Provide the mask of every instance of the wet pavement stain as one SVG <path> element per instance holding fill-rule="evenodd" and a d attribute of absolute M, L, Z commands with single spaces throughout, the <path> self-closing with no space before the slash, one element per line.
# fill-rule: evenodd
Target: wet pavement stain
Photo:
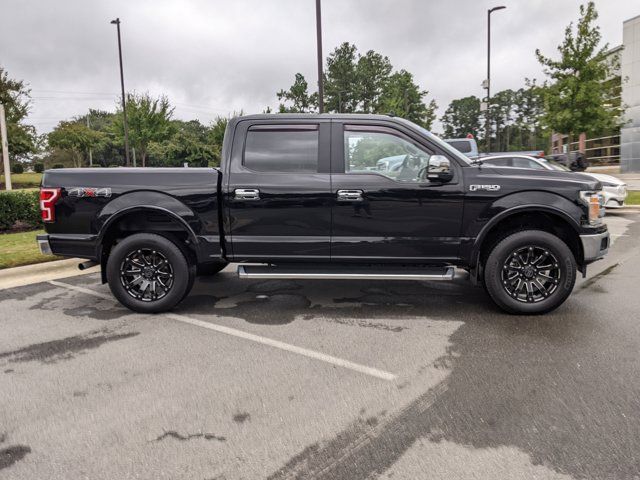
<path fill-rule="evenodd" d="M 259 293 L 272 293 L 295 290 L 298 290 L 302 288 L 302 285 L 297 283 L 293 281 L 281 280 L 269 280 L 251 284 L 247 289 L 248 292 Z"/>
<path fill-rule="evenodd" d="M 63 314 L 74 317 L 87 317 L 99 320 L 111 320 L 118 319 L 131 314 L 132 312 L 123 308 L 114 308 L 100 309 L 89 305 L 72 308 L 64 309 Z"/>
<path fill-rule="evenodd" d="M 41 283 L 7 289 L 0 290 L 0 301 L 7 300 L 17 300 L 19 301 L 32 299 L 36 295 L 54 290 L 58 288 L 46 282 Z"/>
<path fill-rule="evenodd" d="M 451 345 L 440 363 L 451 370 L 447 379 L 412 402 L 403 410 L 385 417 L 377 416 L 377 423 L 360 419 L 330 439 L 298 454 L 268 478 L 273 479 L 309 478 L 339 480 L 365 480 L 383 475 L 420 439 L 436 443 L 444 441 L 477 449 L 513 447 L 529 455 L 531 463 L 577 479 L 599 480 L 605 478 L 636 479 L 640 473 L 640 379 L 638 375 L 637 345 L 621 340 L 604 350 L 596 326 L 587 313 L 576 309 L 573 318 L 535 317 L 499 317 L 470 319 L 450 337 Z M 625 397 L 612 397 L 611 392 L 630 392 Z"/>
<path fill-rule="evenodd" d="M 14 371 L 14 369 L 5 369 L 4 372 L 6 374 L 13 373 Z"/>
<path fill-rule="evenodd" d="M 137 336 L 140 332 L 132 332 L 120 334 L 114 334 L 107 330 L 98 330 L 83 336 L 72 336 L 57 340 L 35 344 L 17 350 L 6 352 L 0 352 L 0 359 L 8 359 L 9 362 L 20 362 L 39 361 L 43 363 L 54 363 L 60 360 L 68 360 L 74 358 L 75 354 L 82 353 L 88 350 L 97 348 L 106 343 L 125 339 Z"/>
<path fill-rule="evenodd" d="M 243 423 L 248 420 L 250 420 L 250 414 L 246 412 L 240 412 L 233 415 L 233 421 L 237 423 Z"/>
<path fill-rule="evenodd" d="M 580 286 L 580 290 L 589 288 L 595 285 L 599 280 L 608 275 L 617 267 L 619 266 L 619 263 L 615 263 L 605 269 L 601 272 L 597 274 L 583 282 Z"/>
<path fill-rule="evenodd" d="M 9 467 L 15 463 L 23 459 L 27 454 L 31 453 L 31 448 L 27 446 L 23 445 L 14 445 L 6 448 L 0 449 L 0 470 L 4 469 Z"/>
<path fill-rule="evenodd" d="M 409 327 L 397 326 L 392 326 L 387 324 L 381 323 L 372 322 L 364 320 L 355 319 L 331 318 L 322 318 L 321 320 L 342 325 L 353 326 L 365 328 L 369 328 L 391 332 L 398 333 L 403 331 L 409 329 Z M 319 317 L 310 316 L 306 316 L 304 320 L 317 320 Z"/>
<path fill-rule="evenodd" d="M 174 430 L 164 431 L 164 433 L 152 441 L 158 442 L 166 439 L 167 438 L 172 438 L 181 441 L 186 441 L 201 438 L 207 440 L 214 440 L 222 442 L 226 442 L 226 437 L 222 436 L 218 436 L 214 434 L 208 433 L 200 433 L 183 435 Z"/>

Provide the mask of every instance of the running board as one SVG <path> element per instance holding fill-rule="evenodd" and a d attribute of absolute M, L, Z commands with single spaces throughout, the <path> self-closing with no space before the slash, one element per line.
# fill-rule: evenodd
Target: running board
<path fill-rule="evenodd" d="M 239 278 L 266 279 L 323 279 L 346 280 L 358 279 L 365 280 L 376 280 L 453 281 L 455 274 L 455 267 L 429 267 L 417 268 L 381 267 L 383 268 L 351 266 L 311 266 L 281 265 L 274 266 L 258 265 L 239 265 L 237 271 Z"/>

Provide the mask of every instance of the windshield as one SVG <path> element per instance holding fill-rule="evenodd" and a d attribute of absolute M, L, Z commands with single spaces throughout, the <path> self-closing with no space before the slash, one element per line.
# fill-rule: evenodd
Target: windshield
<path fill-rule="evenodd" d="M 440 138 L 430 132 L 424 128 L 408 120 L 397 117 L 395 119 L 404 123 L 414 129 L 418 131 L 425 136 L 434 143 L 467 165 L 471 165 L 473 163 L 472 160 Z"/>
<path fill-rule="evenodd" d="M 547 165 L 551 168 L 555 170 L 563 171 L 567 171 L 570 172 L 571 170 L 565 166 L 553 160 L 549 160 L 541 158 L 539 160 Z"/>

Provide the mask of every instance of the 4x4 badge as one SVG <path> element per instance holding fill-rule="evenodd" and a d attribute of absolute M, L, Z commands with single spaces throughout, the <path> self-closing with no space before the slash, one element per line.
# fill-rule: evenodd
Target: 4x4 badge
<path fill-rule="evenodd" d="M 471 192 L 472 191 L 476 191 L 480 190 L 489 191 L 496 191 L 500 190 L 501 186 L 499 185 L 481 185 L 471 184 L 469 187 Z"/>
<path fill-rule="evenodd" d="M 84 197 L 111 197 L 111 188 L 102 188 L 80 187 L 74 187 L 69 189 L 68 190 L 68 196 L 83 198 Z"/>

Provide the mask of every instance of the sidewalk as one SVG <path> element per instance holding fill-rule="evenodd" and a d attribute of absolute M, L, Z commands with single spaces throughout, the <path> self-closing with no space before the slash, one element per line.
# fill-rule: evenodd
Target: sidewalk
<path fill-rule="evenodd" d="M 61 260 L 0 270 L 0 290 L 63 278 L 99 272 L 100 268 L 96 266 L 83 271 L 79 270 L 78 264 L 86 260 L 78 259 L 67 259 Z"/>

